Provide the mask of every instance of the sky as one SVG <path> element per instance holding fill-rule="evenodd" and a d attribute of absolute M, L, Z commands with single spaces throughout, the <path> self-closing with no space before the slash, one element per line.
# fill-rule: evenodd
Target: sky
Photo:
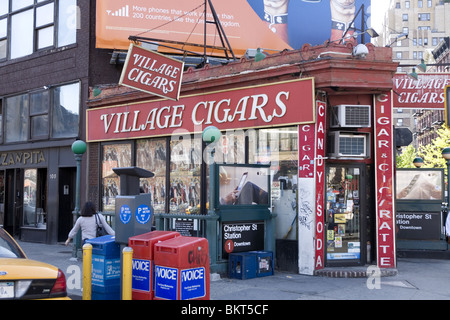
<path fill-rule="evenodd" d="M 379 33 L 381 33 L 382 29 L 383 19 L 384 21 L 384 14 L 387 9 L 389 5 L 390 0 L 372 0 L 371 3 L 372 11 L 372 15 L 371 19 L 372 23 L 372 28 L 373 28 Z"/>

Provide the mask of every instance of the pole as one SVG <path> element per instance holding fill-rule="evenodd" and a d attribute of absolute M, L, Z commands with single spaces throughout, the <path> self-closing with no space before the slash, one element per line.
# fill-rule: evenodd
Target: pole
<path fill-rule="evenodd" d="M 76 182 L 75 207 L 73 213 L 72 211 L 74 218 L 74 224 L 80 215 L 80 192 L 81 168 L 82 154 L 75 154 L 76 166 Z M 74 240 L 72 255 L 73 259 L 78 257 L 78 250 L 81 249 L 81 229 L 77 234 Z"/>
<path fill-rule="evenodd" d="M 85 300 L 91 300 L 92 286 L 92 246 L 90 243 L 86 243 L 83 247 L 83 290 L 82 299 Z"/>
<path fill-rule="evenodd" d="M 130 247 L 125 247 L 123 250 L 123 264 L 122 271 L 123 269 L 122 286 L 122 300 L 132 300 L 132 267 L 133 249 Z"/>

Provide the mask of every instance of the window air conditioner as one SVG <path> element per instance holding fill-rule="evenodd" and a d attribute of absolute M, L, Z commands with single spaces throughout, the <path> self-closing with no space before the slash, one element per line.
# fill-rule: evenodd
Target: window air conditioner
<path fill-rule="evenodd" d="M 331 126 L 333 128 L 340 128 L 351 127 L 356 128 L 369 127 L 371 126 L 370 105 L 338 105 L 332 107 Z"/>
<path fill-rule="evenodd" d="M 368 133 L 355 133 L 338 131 L 334 131 L 329 133 L 327 144 L 328 154 L 328 158 L 365 158 L 369 156 Z"/>

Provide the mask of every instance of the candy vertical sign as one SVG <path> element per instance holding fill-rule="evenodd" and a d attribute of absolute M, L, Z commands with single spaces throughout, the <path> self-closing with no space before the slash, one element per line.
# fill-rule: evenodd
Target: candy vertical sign
<path fill-rule="evenodd" d="M 394 156 L 393 137 L 392 108 L 392 92 L 384 94 L 376 95 L 374 99 L 375 139 L 374 138 L 375 160 L 375 166 L 376 176 L 375 180 L 376 186 L 376 206 L 377 250 L 377 265 L 381 268 L 395 268 L 396 264 L 395 241 L 395 225 L 394 188 Z"/>
<path fill-rule="evenodd" d="M 326 103 L 317 100 L 316 142 L 315 157 L 315 188 L 316 192 L 315 201 L 315 228 L 316 226 L 315 235 L 315 270 L 322 269 L 324 266 L 324 204 L 325 181 L 325 132 L 326 110 Z"/>

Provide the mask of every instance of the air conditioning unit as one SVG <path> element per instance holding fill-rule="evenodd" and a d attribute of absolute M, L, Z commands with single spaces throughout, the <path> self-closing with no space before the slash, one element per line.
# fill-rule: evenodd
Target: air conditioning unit
<path fill-rule="evenodd" d="M 328 158 L 365 158 L 369 156 L 369 133 L 357 133 L 338 131 L 333 131 L 329 133 L 327 142 Z"/>
<path fill-rule="evenodd" d="M 330 126 L 333 128 L 354 128 L 371 127 L 371 118 L 370 105 L 338 105 L 332 107 L 332 113 Z"/>

